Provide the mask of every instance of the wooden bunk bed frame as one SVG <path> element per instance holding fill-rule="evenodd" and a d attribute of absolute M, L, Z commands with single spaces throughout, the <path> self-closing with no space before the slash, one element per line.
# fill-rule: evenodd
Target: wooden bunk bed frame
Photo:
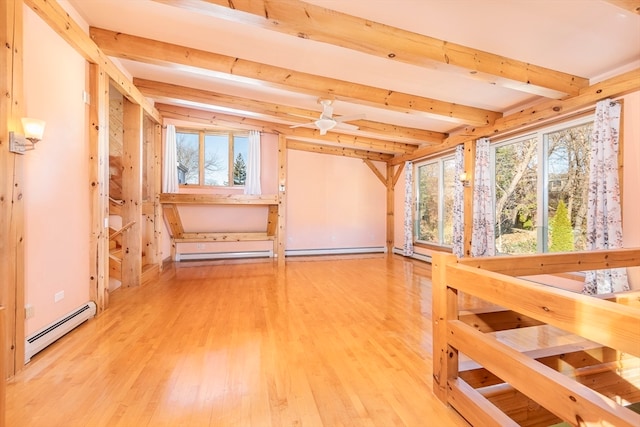
<path fill-rule="evenodd" d="M 623 405 L 640 401 L 640 291 L 594 297 L 526 280 L 525 276 L 544 275 L 640 265 L 640 248 L 629 249 L 521 256 L 468 258 L 457 259 L 454 255 L 439 253 L 433 255 L 433 392 L 443 402 L 450 405 L 474 426 L 547 426 L 563 421 L 568 425 L 640 426 L 640 415 Z M 581 340 L 555 347 L 522 352 L 496 338 L 495 332 L 524 327 L 541 327 L 556 328 L 573 335 Z M 487 308 L 468 312 L 461 310 L 463 303 L 481 300 Z M 578 378 L 585 369 L 590 373 L 588 378 Z"/>

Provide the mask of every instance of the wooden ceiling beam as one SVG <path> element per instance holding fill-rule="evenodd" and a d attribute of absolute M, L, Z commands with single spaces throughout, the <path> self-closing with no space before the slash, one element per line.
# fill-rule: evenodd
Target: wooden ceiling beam
<path fill-rule="evenodd" d="M 252 130 L 269 133 L 282 134 L 289 138 L 323 142 L 329 144 L 334 144 L 347 147 L 368 150 L 381 153 L 406 154 L 416 150 L 418 145 L 386 141 L 364 137 L 341 134 L 330 131 L 322 137 L 317 129 L 296 128 L 292 129 L 287 125 L 264 121 L 253 118 L 237 116 L 199 109 L 165 104 L 155 104 L 162 117 L 219 127 Z"/>
<path fill-rule="evenodd" d="M 432 155 L 454 147 L 465 142 L 483 137 L 490 137 L 514 130 L 522 130 L 553 118 L 587 109 L 594 106 L 596 102 L 608 98 L 616 98 L 640 90 L 640 69 L 635 69 L 596 84 L 582 90 L 580 95 L 562 100 L 548 100 L 500 119 L 492 126 L 476 128 L 466 128 L 446 139 L 440 146 L 420 148 L 410 154 L 396 156 L 390 163 L 394 165 Z"/>
<path fill-rule="evenodd" d="M 321 97 L 343 100 L 348 102 L 413 114 L 422 114 L 455 123 L 482 126 L 491 124 L 502 115 L 501 113 L 408 94 L 300 72 L 173 44 L 97 28 L 91 26 L 90 35 L 94 42 L 108 55 L 152 64 L 211 71 L 213 75 L 220 73 L 246 81 L 259 82 L 263 85 L 269 84 L 273 87 Z"/>
<path fill-rule="evenodd" d="M 640 15 L 640 0 L 603 0 L 621 8 L 632 12 Z"/>
<path fill-rule="evenodd" d="M 134 78 L 133 83 L 145 96 L 158 99 L 164 102 L 174 102 L 187 101 L 193 103 L 222 107 L 247 113 L 257 114 L 261 116 L 274 117 L 293 124 L 308 122 L 319 118 L 320 112 L 250 99 L 167 83 L 137 78 Z M 360 131 L 379 134 L 398 141 L 412 142 L 430 144 L 438 144 L 443 142 L 447 135 L 442 133 L 414 128 L 403 127 L 389 124 L 364 120 L 355 120 L 348 123 L 358 126 Z"/>
<path fill-rule="evenodd" d="M 467 70 L 459 73 L 467 78 L 477 78 L 477 73 L 485 73 L 492 83 L 529 93 L 554 98 L 561 98 L 567 95 L 577 95 L 580 89 L 589 85 L 588 79 L 430 37 L 382 24 L 315 5 L 295 0 L 154 0 L 162 3 L 236 22 L 347 48 L 391 60 L 432 69 L 435 62 L 460 67 Z M 630 0 L 617 0 L 617 2 L 633 2 Z"/>
<path fill-rule="evenodd" d="M 390 161 L 394 156 L 391 154 L 386 154 L 363 150 L 332 146 L 287 139 L 287 148 L 295 150 L 311 152 L 315 153 L 335 155 L 339 156 L 386 162 Z"/>

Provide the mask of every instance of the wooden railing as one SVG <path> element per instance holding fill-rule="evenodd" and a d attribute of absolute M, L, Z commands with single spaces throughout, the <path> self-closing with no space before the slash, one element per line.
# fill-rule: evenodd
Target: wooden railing
<path fill-rule="evenodd" d="M 474 426 L 550 425 L 560 421 L 575 425 L 640 426 L 640 415 L 620 404 L 629 401 L 640 401 L 640 292 L 630 292 L 621 297 L 597 298 L 533 282 L 516 276 L 550 274 L 640 265 L 640 249 L 618 250 L 524 256 L 458 259 L 452 255 L 440 253 L 433 256 L 433 311 L 434 349 L 433 356 L 434 392 L 440 400 L 452 406 Z M 520 351 L 498 339 L 494 332 L 523 327 L 549 327 L 565 331 L 580 340 L 554 347 L 542 348 L 536 351 Z M 506 410 L 505 396 L 517 396 L 536 415 L 518 417 Z M 468 312 L 460 309 L 460 301 L 479 301 L 491 309 Z M 576 381 L 576 372 L 587 369 L 594 375 L 589 381 Z M 607 382 L 601 381 L 597 375 L 608 375 Z M 625 377 L 631 368 L 633 375 Z"/>

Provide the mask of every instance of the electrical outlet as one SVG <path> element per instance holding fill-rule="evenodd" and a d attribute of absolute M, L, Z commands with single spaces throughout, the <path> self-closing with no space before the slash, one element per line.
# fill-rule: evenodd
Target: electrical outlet
<path fill-rule="evenodd" d="M 58 302 L 64 299 L 64 291 L 60 291 L 56 293 L 54 297 L 54 302 Z"/>
<path fill-rule="evenodd" d="M 26 304 L 25 307 L 25 319 L 29 319 L 34 317 L 35 315 L 35 311 L 34 307 L 30 304 Z"/>
<path fill-rule="evenodd" d="M 197 243 L 196 246 L 197 249 L 204 249 L 205 246 L 204 243 Z"/>

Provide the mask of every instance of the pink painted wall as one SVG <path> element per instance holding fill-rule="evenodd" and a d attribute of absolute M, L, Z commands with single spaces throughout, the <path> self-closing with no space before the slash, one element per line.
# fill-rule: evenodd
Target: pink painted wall
<path fill-rule="evenodd" d="M 26 321 L 26 335 L 30 334 L 89 301 L 89 184 L 88 154 L 86 140 L 85 107 L 82 97 L 86 79 L 86 64 L 84 59 L 78 54 L 29 8 L 24 6 L 24 68 L 25 114 L 45 120 L 46 126 L 43 139 L 35 150 L 24 154 L 25 245 L 26 252 L 25 269 L 26 280 L 25 301 L 34 307 L 35 316 Z M 64 290 L 64 299 L 54 303 L 54 295 Z"/>
<path fill-rule="evenodd" d="M 375 247 L 384 247 L 386 239 L 386 189 L 384 185 L 362 160 L 357 159 L 292 150 L 288 150 L 288 177 L 286 185 L 287 199 L 287 227 L 286 250 L 294 250 Z M 386 175 L 386 166 L 376 162 L 377 167 Z"/>

